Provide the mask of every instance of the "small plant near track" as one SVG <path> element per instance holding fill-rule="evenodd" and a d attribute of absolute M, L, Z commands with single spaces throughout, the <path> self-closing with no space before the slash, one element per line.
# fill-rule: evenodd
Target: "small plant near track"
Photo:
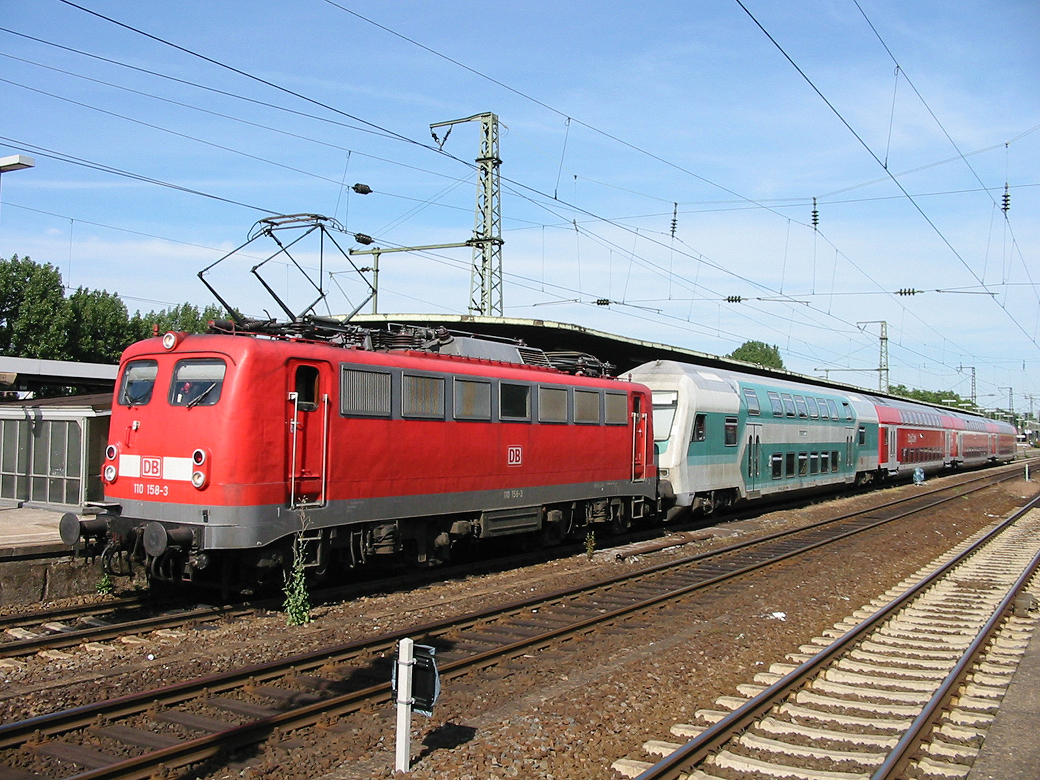
<path fill-rule="evenodd" d="M 114 584 L 111 575 L 105 570 L 96 587 L 97 594 L 108 595 L 114 592 Z"/>
<path fill-rule="evenodd" d="M 293 544 L 293 558 L 291 567 L 286 578 L 286 583 L 283 590 L 285 597 L 283 608 L 287 618 L 287 626 L 299 626 L 308 624 L 311 620 L 311 607 L 306 579 L 303 534 L 307 527 L 307 519 L 304 515 L 302 528 L 295 536 Z"/>
<path fill-rule="evenodd" d="M 596 547 L 595 533 L 593 531 L 589 531 L 586 536 L 584 544 L 586 554 L 588 559 L 592 560 Z"/>

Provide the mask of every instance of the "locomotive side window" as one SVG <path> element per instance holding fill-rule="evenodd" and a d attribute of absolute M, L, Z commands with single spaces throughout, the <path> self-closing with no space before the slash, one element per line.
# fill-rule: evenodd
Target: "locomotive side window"
<path fill-rule="evenodd" d="M 743 392 L 747 406 L 749 416 L 760 416 L 760 406 L 758 397 L 756 391 L 752 388 L 744 388 Z"/>
<path fill-rule="evenodd" d="M 538 391 L 538 416 L 540 422 L 551 422 L 566 423 L 568 419 L 568 406 L 567 401 L 568 393 L 566 388 L 539 386 Z"/>
<path fill-rule="evenodd" d="M 725 422 L 724 441 L 726 446 L 736 446 L 738 438 L 738 421 L 736 417 L 726 417 Z"/>
<path fill-rule="evenodd" d="M 773 391 L 767 391 L 767 393 L 771 406 L 774 417 L 784 417 L 784 409 L 779 394 Z"/>
<path fill-rule="evenodd" d="M 607 392 L 605 396 L 605 420 L 606 424 L 614 424 L 627 425 L 629 421 L 628 408 L 628 394 L 614 393 Z"/>
<path fill-rule="evenodd" d="M 225 362 L 220 359 L 187 359 L 176 362 L 169 394 L 170 405 L 190 407 L 215 405 L 219 401 L 226 368 Z"/>
<path fill-rule="evenodd" d="M 575 389 L 574 394 L 574 421 L 577 423 L 589 423 L 598 424 L 600 421 L 600 408 L 599 395 L 598 391 L 591 391 Z"/>
<path fill-rule="evenodd" d="M 655 441 L 663 441 L 668 440 L 677 409 L 677 402 L 678 394 L 674 392 L 656 392 L 652 394 L 653 406 L 653 428 Z"/>
<path fill-rule="evenodd" d="M 402 415 L 407 416 L 444 418 L 444 377 L 420 376 L 405 374 L 402 379 Z"/>
<path fill-rule="evenodd" d="M 504 419 L 521 420 L 529 420 L 531 416 L 531 387 L 527 385 L 522 385 L 503 382 L 500 385 L 500 417 Z"/>
<path fill-rule="evenodd" d="M 120 390 L 118 404 L 126 406 L 147 405 L 151 399 L 152 393 L 157 372 L 157 362 L 153 360 L 139 360 L 128 363 L 125 369 Z"/>
<path fill-rule="evenodd" d="M 491 382 L 473 380 L 456 377 L 454 383 L 454 415 L 456 419 L 485 420 L 491 420 Z"/>
<path fill-rule="evenodd" d="M 340 412 L 345 415 L 360 415 L 391 416 L 391 373 L 359 369 L 343 366 L 341 372 Z"/>
<path fill-rule="evenodd" d="M 297 366 L 295 377 L 295 389 L 298 407 L 302 411 L 313 411 L 318 408 L 319 388 L 319 372 L 316 367 L 307 365 Z"/>

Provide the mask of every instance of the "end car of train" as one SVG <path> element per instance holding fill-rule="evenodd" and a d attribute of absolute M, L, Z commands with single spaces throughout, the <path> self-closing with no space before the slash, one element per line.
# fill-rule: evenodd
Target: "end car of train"
<path fill-rule="evenodd" d="M 803 382 L 662 360 L 640 366 L 622 375 L 623 379 L 649 387 L 652 393 L 656 452 L 661 483 L 674 493 L 674 504 L 668 511 L 670 518 L 689 510 L 708 513 L 741 500 L 753 500 L 781 494 L 883 481 L 921 469 L 927 474 L 958 467 L 1010 461 L 1015 455 L 1015 428 L 1009 424 L 923 404 Z"/>
<path fill-rule="evenodd" d="M 217 584 L 228 590 L 248 590 L 263 581 L 280 582 L 298 544 L 309 572 L 317 575 L 335 566 L 356 566 L 381 556 L 427 563 L 442 561 L 473 540 L 536 532 L 550 544 L 595 523 L 619 529 L 658 512 L 650 394 L 645 387 L 607 377 L 557 370 L 538 349 L 441 333 L 405 336 L 403 348 L 374 349 L 320 340 L 240 334 L 167 334 L 131 345 L 122 355 L 102 471 L 106 501 L 96 518 L 63 518 L 62 539 L 100 554 L 107 571 L 125 574 L 134 561 L 144 563 L 152 580 Z"/>

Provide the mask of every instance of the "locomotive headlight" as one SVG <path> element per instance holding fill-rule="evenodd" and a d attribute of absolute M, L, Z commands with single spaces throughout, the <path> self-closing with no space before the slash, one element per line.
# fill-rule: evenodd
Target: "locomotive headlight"
<path fill-rule="evenodd" d="M 192 459 L 193 463 L 197 466 L 202 466 L 206 462 L 207 458 L 207 454 L 206 450 L 200 448 L 195 450 L 192 455 Z"/>
<path fill-rule="evenodd" d="M 171 331 L 164 334 L 162 338 L 162 344 L 165 349 L 172 350 L 179 344 L 185 334 Z"/>
<path fill-rule="evenodd" d="M 117 476 L 117 470 L 115 465 L 110 463 L 105 466 L 103 472 L 104 480 L 109 483 L 114 483 Z"/>
<path fill-rule="evenodd" d="M 106 449 L 105 454 L 107 460 L 114 461 L 118 454 L 118 450 L 116 446 L 110 444 Z"/>
<path fill-rule="evenodd" d="M 197 470 L 192 472 L 191 481 L 195 489 L 202 489 L 206 483 L 206 474 L 201 471 Z"/>

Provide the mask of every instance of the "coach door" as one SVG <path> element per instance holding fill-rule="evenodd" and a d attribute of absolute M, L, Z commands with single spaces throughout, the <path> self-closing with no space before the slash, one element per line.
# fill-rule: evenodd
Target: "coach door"
<path fill-rule="evenodd" d="M 632 482 L 645 482 L 646 475 L 648 439 L 647 434 L 647 414 L 643 408 L 642 397 L 633 393 L 632 419 Z"/>
<path fill-rule="evenodd" d="M 855 437 L 856 433 L 855 428 L 845 428 L 845 459 L 852 476 L 846 475 L 846 481 L 853 481 L 858 465 L 855 455 L 856 450 L 855 445 Z"/>
<path fill-rule="evenodd" d="M 288 479 L 288 504 L 291 509 L 321 506 L 325 504 L 328 476 L 328 442 L 329 438 L 331 373 L 327 364 L 296 361 L 289 361 L 290 388 L 287 395 Z"/>
<path fill-rule="evenodd" d="M 747 490 L 750 494 L 761 489 L 761 438 L 762 424 L 749 424 L 745 427 L 748 433 L 747 440 L 746 457 Z"/>

